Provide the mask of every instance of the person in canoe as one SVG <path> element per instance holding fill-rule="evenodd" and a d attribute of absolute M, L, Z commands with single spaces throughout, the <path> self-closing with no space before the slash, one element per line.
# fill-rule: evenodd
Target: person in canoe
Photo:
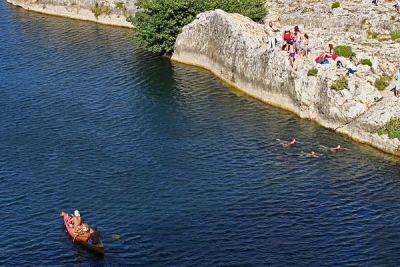
<path fill-rule="evenodd" d="M 104 236 L 98 231 L 96 226 L 92 228 L 93 232 L 91 233 L 90 234 L 87 241 L 88 243 L 94 245 L 100 243 L 100 238 L 104 238 Z"/>
<path fill-rule="evenodd" d="M 68 222 L 70 227 L 73 227 L 75 233 L 78 233 L 81 225 L 82 221 L 80 214 L 78 210 L 75 210 L 74 212 L 74 216 L 71 217 Z"/>

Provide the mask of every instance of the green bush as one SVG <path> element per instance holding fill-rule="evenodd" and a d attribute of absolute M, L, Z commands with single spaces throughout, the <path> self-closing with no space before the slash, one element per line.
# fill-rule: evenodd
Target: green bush
<path fill-rule="evenodd" d="M 381 127 L 375 130 L 373 133 L 377 133 L 379 135 L 387 134 L 391 139 L 396 138 L 398 138 L 400 141 L 400 118 L 391 118 L 385 125 L 384 127 Z"/>
<path fill-rule="evenodd" d="M 339 78 L 333 82 L 333 83 L 330 88 L 333 89 L 338 90 L 342 90 L 348 87 L 348 79 L 347 81 L 346 77 L 341 77 Z"/>
<path fill-rule="evenodd" d="M 385 88 L 389 86 L 389 84 L 388 80 L 386 76 L 381 76 L 381 77 L 376 79 L 374 85 L 377 89 L 381 91 L 385 89 Z"/>
<path fill-rule="evenodd" d="M 307 76 L 317 76 L 318 72 L 318 68 L 317 70 L 314 66 L 313 68 L 309 69 L 307 73 Z"/>
<path fill-rule="evenodd" d="M 394 31 L 396 32 L 391 32 L 390 35 L 392 40 L 396 40 L 400 38 L 400 32 L 398 31 Z"/>
<path fill-rule="evenodd" d="M 333 2 L 332 5 L 332 9 L 339 8 L 340 7 L 340 3 L 338 2 Z"/>
<path fill-rule="evenodd" d="M 182 27 L 192 22 L 197 14 L 209 10 L 213 10 L 218 8 L 231 13 L 239 13 L 257 21 L 261 20 L 265 14 L 264 1 L 258 0 L 244 0 L 240 1 L 234 0 L 138 0 L 135 5 L 139 8 L 134 17 L 127 18 L 133 24 L 135 33 L 134 38 L 139 46 L 148 51 L 160 54 L 172 54 L 176 38 L 181 31 Z"/>
<path fill-rule="evenodd" d="M 372 61 L 371 63 L 370 59 L 361 59 L 360 63 L 363 65 L 373 66 L 372 65 Z"/>
<path fill-rule="evenodd" d="M 338 56 L 342 56 L 346 58 L 349 58 L 355 55 L 354 54 L 352 51 L 352 47 L 351 46 L 347 46 L 343 45 L 341 46 L 336 46 L 334 49 L 336 55 Z"/>

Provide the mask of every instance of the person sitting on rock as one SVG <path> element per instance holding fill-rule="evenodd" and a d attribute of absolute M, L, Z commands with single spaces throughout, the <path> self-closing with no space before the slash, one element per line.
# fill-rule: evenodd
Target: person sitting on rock
<path fill-rule="evenodd" d="M 303 55 L 306 59 L 308 57 L 309 47 L 309 38 L 308 34 L 304 34 L 304 40 L 303 51 Z"/>
<path fill-rule="evenodd" d="M 289 46 L 289 59 L 290 67 L 292 68 L 294 67 L 295 55 L 296 54 L 294 44 L 291 42 L 290 41 L 287 45 Z"/>
<path fill-rule="evenodd" d="M 396 0 L 396 4 L 394 6 L 397 12 L 400 13 L 400 0 Z"/>
<path fill-rule="evenodd" d="M 351 63 L 346 66 L 347 71 L 346 72 L 346 76 L 351 77 L 353 76 L 356 71 L 357 71 L 355 66 Z"/>
<path fill-rule="evenodd" d="M 303 48 L 302 46 L 303 36 L 301 32 L 300 31 L 298 26 L 295 26 L 294 31 L 294 36 L 293 36 L 295 43 L 295 48 L 297 55 L 298 53 L 299 55 Z"/>
<path fill-rule="evenodd" d="M 327 54 L 329 54 L 331 56 L 336 55 L 336 54 L 334 50 L 334 46 L 332 44 L 328 44 L 328 49 L 329 47 Z"/>
<path fill-rule="evenodd" d="M 395 74 L 396 76 L 397 81 L 396 86 L 395 93 L 396 97 L 400 97 L 400 70 Z"/>
<path fill-rule="evenodd" d="M 292 39 L 292 35 L 290 30 L 288 29 L 287 29 L 283 32 L 282 37 L 282 39 L 281 50 L 287 50 L 289 49 L 288 44 L 293 42 Z"/>

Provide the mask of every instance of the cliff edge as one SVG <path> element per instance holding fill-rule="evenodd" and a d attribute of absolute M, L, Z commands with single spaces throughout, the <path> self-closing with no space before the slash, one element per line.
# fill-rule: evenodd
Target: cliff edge
<path fill-rule="evenodd" d="M 289 110 L 303 118 L 313 120 L 325 127 L 346 135 L 357 141 L 368 144 L 383 151 L 400 156 L 400 141 L 396 139 L 391 139 L 386 135 L 372 133 L 377 127 L 381 127 L 392 118 L 398 118 L 400 113 L 400 98 L 396 98 L 389 89 L 378 91 L 373 85 L 374 78 L 379 76 L 384 71 L 395 71 L 399 56 L 399 43 L 387 41 L 387 48 L 379 53 L 375 53 L 377 46 L 369 52 L 367 48 L 377 40 L 368 40 L 359 34 L 335 31 L 336 38 L 331 36 L 327 42 L 322 39 L 327 32 L 322 29 L 319 35 L 312 35 L 313 41 L 312 52 L 308 58 L 296 57 L 295 66 L 292 70 L 289 65 L 287 52 L 279 49 L 268 49 L 266 37 L 263 30 L 264 26 L 238 14 L 229 14 L 221 10 L 216 10 L 199 14 L 192 23 L 184 27 L 175 44 L 175 51 L 171 59 L 184 63 L 200 66 L 210 70 L 219 77 L 248 94 L 267 103 Z M 343 90 L 334 90 L 329 87 L 339 74 L 336 67 L 331 64 L 326 65 L 316 64 L 314 59 L 321 51 L 323 44 L 327 47 L 328 41 L 337 45 L 342 44 L 351 45 L 355 43 L 353 51 L 357 54 L 357 58 L 370 58 L 373 63 L 372 67 L 365 65 L 357 64 L 357 74 L 349 79 L 348 88 Z M 307 76 L 308 70 L 313 67 L 318 69 L 318 76 Z M 392 63 L 384 57 L 396 55 L 396 61 Z M 385 61 L 385 69 L 380 68 L 381 61 Z M 351 42 L 351 36 L 357 36 L 356 42 Z M 359 40 L 364 40 L 367 44 L 361 45 Z M 279 23 L 282 28 L 289 27 Z M 346 65 L 347 59 L 342 59 Z M 317 47 L 320 42 L 322 47 Z"/>

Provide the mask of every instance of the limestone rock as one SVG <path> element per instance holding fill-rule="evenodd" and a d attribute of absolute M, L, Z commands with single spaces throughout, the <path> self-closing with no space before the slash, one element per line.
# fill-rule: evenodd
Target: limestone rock
<path fill-rule="evenodd" d="M 121 1 L 103 0 L 98 1 L 96 0 L 5 0 L 10 3 L 28 10 L 53 15 L 96 22 L 109 25 L 127 27 L 131 28 L 133 27 L 131 23 L 126 21 L 129 16 L 133 16 L 136 13 L 137 7 L 135 6 L 136 0 L 119 0 Z M 95 16 L 95 10 L 97 9 L 97 16 Z"/>

